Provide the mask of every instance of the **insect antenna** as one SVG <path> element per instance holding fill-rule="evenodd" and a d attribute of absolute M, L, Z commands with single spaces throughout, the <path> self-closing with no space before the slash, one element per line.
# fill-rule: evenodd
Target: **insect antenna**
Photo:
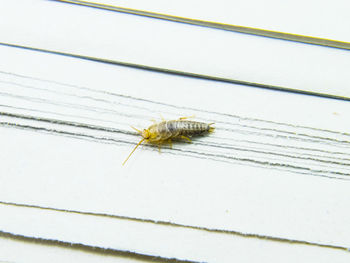
<path fill-rule="evenodd" d="M 141 143 L 146 139 L 144 138 L 142 139 L 141 139 L 139 143 L 135 146 L 131 153 L 130 153 L 126 159 L 123 163 L 122 165 L 124 165 L 133 153 L 137 148 L 140 144 L 141 146 Z"/>
<path fill-rule="evenodd" d="M 129 126 L 132 128 L 138 132 L 138 133 L 142 134 L 142 131 L 137 129 L 138 128 L 136 128 L 132 126 Z"/>

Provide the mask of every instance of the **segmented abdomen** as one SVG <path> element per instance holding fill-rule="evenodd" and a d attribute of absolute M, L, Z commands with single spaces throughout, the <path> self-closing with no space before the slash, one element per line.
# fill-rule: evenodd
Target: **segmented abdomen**
<path fill-rule="evenodd" d="M 166 139 L 178 137 L 182 135 L 184 136 L 188 136 L 199 135 L 210 130 L 210 126 L 206 123 L 191 121 L 176 120 L 172 120 L 170 121 L 165 121 L 158 124 L 158 133 L 161 135 L 162 139 Z"/>

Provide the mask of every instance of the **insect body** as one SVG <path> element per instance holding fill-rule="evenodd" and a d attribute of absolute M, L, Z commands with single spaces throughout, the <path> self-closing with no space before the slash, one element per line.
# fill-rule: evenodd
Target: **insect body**
<path fill-rule="evenodd" d="M 179 118 L 181 119 L 167 121 L 163 120 L 162 122 L 156 123 L 141 131 L 133 127 L 132 128 L 139 132 L 142 137 L 143 137 L 126 159 L 123 163 L 123 166 L 132 154 L 140 144 L 145 141 L 149 143 L 157 144 L 160 150 L 160 144 L 168 143 L 172 146 L 172 139 L 185 139 L 191 142 L 190 137 L 214 131 L 214 127 L 211 127 L 212 123 L 209 124 L 201 122 L 191 121 L 185 120 L 188 118 L 186 117 Z"/>

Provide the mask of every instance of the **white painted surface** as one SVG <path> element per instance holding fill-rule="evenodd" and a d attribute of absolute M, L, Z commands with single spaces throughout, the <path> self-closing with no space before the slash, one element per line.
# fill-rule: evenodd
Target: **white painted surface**
<path fill-rule="evenodd" d="M 327 262 L 330 257 L 344 263 L 349 256 L 345 249 L 350 247 L 349 179 L 350 142 L 348 113 L 350 108 L 349 102 L 260 89 L 237 85 L 170 75 L 0 46 L 0 144 L 3 148 L 0 152 L 0 201 L 134 218 L 141 221 L 125 220 L 122 225 L 113 219 L 96 220 L 94 216 L 2 205 L 0 230 L 17 234 L 111 248 L 164 257 L 214 262 L 230 262 L 234 256 L 241 261 L 281 261 L 281 256 L 293 262 L 306 255 L 314 262 Z M 108 30 L 100 32 L 101 25 L 95 24 L 96 36 L 88 36 L 89 30 L 82 26 L 99 16 L 99 11 L 49 2 L 31 1 L 33 13 L 23 11 L 29 19 L 17 20 L 9 14 L 21 14 L 21 10 L 7 8 L 17 6 L 8 0 L 2 10 L 8 24 L 2 24 L 3 41 L 103 56 L 114 59 L 123 57 L 130 62 L 160 66 L 175 65 L 181 69 L 203 69 L 207 67 L 223 75 L 231 66 L 226 45 L 220 50 L 221 57 L 198 47 L 196 37 L 213 30 L 192 29 L 188 31 L 190 49 L 184 54 L 178 41 L 173 43 L 163 24 L 152 20 L 151 31 L 163 32 L 158 39 L 173 47 L 172 52 L 160 46 L 156 47 L 146 31 L 138 26 L 145 25 L 139 17 L 103 13 L 100 17 L 108 25 L 115 25 L 116 19 L 121 19 L 129 26 L 120 45 L 114 35 L 104 42 Z M 332 93 L 331 87 L 342 87 L 335 94 L 346 94 L 348 53 L 342 51 L 273 40 L 281 44 L 279 61 L 270 61 L 259 70 L 242 63 L 248 81 L 255 81 L 255 76 L 270 79 L 274 65 L 286 69 L 286 74 L 279 77 L 287 86 L 326 83 L 325 92 Z M 195 114 L 198 120 L 215 123 L 216 133 L 194 140 L 193 144 L 175 143 L 173 149 L 165 148 L 160 156 L 155 148 L 144 146 L 137 150 L 124 168 L 121 164 L 139 139 L 129 126 L 148 127 L 151 118 L 160 118 L 159 114 L 171 119 Z M 271 45 L 263 55 L 261 42 L 249 42 L 243 42 L 257 47 L 256 54 L 266 56 Z M 3 241 L 7 248 L 24 247 L 21 242 Z M 236 232 L 259 236 L 266 236 L 267 240 L 237 235 Z M 293 70 L 304 72 L 305 78 L 294 79 Z M 312 56 L 307 59 L 297 52 L 299 48 Z M 20 257 L 6 257 L 0 260 L 23 261 Z M 287 63 L 283 56 L 292 56 L 295 63 Z M 251 56 L 252 65 L 258 66 L 259 58 Z M 183 34 L 188 29 L 180 28 L 171 34 Z M 130 35 L 130 29 L 136 22 L 138 31 Z M 81 10 L 81 20 L 77 21 L 77 10 Z M 59 20 L 60 13 L 65 12 L 65 20 Z M 50 222 L 56 222 L 57 229 L 50 227 Z M 91 229 L 92 236 L 87 236 L 86 229 Z M 187 242 L 180 238 L 184 235 L 188 235 Z M 296 52 L 287 53 L 287 46 Z M 184 243 L 193 249 L 184 250 Z M 158 222 L 170 222 L 166 227 Z M 229 233 L 217 233 L 217 228 Z M 311 59 L 319 56 L 320 63 Z M 270 241 L 278 237 L 282 241 Z M 314 245 L 303 245 L 305 241 Z M 226 67 L 217 66 L 222 62 Z M 318 71 L 313 68 L 318 63 Z M 329 246 L 343 248 L 338 250 Z"/>
<path fill-rule="evenodd" d="M 234 1 L 226 0 L 210 1 L 190 0 L 192 1 L 181 0 L 174 2 L 166 2 L 159 0 L 144 1 L 140 0 L 97 0 L 91 2 L 106 4 L 171 15 L 227 24 L 238 25 L 296 34 L 350 42 L 350 34 L 348 29 L 350 25 L 350 19 L 348 15 L 348 11 L 350 7 L 349 2 L 345 0 L 327 1 L 323 0 L 319 1 L 314 0 L 305 2 L 301 0 L 291 1 L 286 1 L 270 0 L 264 1 L 244 0 Z"/>
<path fill-rule="evenodd" d="M 0 24 L 2 35 L 1 42 L 16 44 L 114 60 L 194 73 L 277 86 L 298 90 L 303 90 L 341 96 L 350 97 L 350 89 L 346 88 L 350 80 L 350 52 L 344 50 L 304 44 L 261 37 L 177 23 L 113 12 L 48 1 L 42 1 L 30 0 L 21 2 L 21 9 L 15 1 L 6 1 L 0 12 L 0 17 L 4 22 Z"/>

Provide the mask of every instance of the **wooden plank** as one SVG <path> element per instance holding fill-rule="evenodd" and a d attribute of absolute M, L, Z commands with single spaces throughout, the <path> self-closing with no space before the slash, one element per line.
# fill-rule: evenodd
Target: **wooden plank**
<path fill-rule="evenodd" d="M 5 48 L 3 55 L 11 63 L 6 63 L 7 72 L 1 72 L 1 143 L 11 150 L 2 152 L 1 180 L 5 182 L 1 187 L 0 200 L 88 212 L 92 212 L 165 222 L 211 230 L 234 231 L 240 233 L 333 246 L 348 247 L 350 236 L 347 232 L 349 192 L 349 141 L 347 112 L 350 106 L 346 102 L 265 90 L 249 89 L 241 86 L 168 75 L 136 69 L 106 65 L 57 56 Z M 197 119 L 215 123 L 216 131 L 212 135 L 196 139 L 193 144 L 178 143 L 171 149 L 165 146 L 160 156 L 157 149 L 147 146 L 140 149 L 124 167 L 120 165 L 140 137 L 128 126 L 146 127 L 160 114 L 171 119 L 195 114 Z"/>
<path fill-rule="evenodd" d="M 350 82 L 348 71 L 350 67 L 350 54 L 347 50 L 333 49 L 236 33 L 136 16 L 77 6 L 48 1 L 27 1 L 23 3 L 19 10 L 14 2 L 9 2 L 0 10 L 2 18 L 7 21 L 0 29 L 3 33 L 1 43 L 7 45 L 17 45 L 98 58 L 102 60 L 111 60 L 123 63 L 132 63 L 172 71 L 186 72 L 193 75 L 203 75 L 238 83 L 255 83 L 280 89 L 291 90 L 298 92 L 311 92 L 350 99 L 350 91 L 343 87 Z M 22 25 L 19 21 L 25 18 L 27 22 Z M 324 71 L 328 74 L 319 74 Z"/>

